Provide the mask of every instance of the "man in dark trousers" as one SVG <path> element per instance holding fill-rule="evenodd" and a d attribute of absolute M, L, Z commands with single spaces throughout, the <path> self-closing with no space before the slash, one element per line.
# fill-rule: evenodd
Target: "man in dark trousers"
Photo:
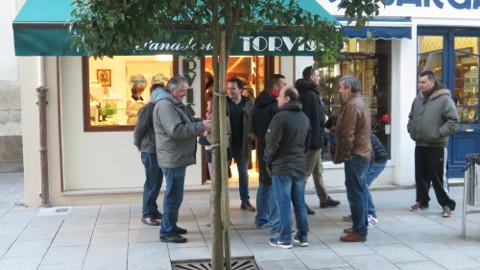
<path fill-rule="evenodd" d="M 322 102 L 318 90 L 320 80 L 320 76 L 318 70 L 314 69 L 312 65 L 303 69 L 302 78 L 296 81 L 295 86 L 299 93 L 301 102 L 303 107 L 303 112 L 306 114 L 310 121 L 311 127 L 311 139 L 306 157 L 305 168 L 305 185 L 308 178 L 313 174 L 314 185 L 320 202 L 320 208 L 334 207 L 338 206 L 340 202 L 331 198 L 326 191 L 323 179 L 323 167 L 321 155 L 323 142 L 324 124 L 326 120 Z M 312 215 L 315 213 L 314 210 L 307 206 L 308 214 Z"/>
<path fill-rule="evenodd" d="M 415 155 L 416 203 L 410 207 L 410 211 L 416 211 L 428 208 L 430 183 L 432 183 L 437 199 L 443 210 L 442 217 L 450 217 L 456 205 L 455 201 L 448 196 L 448 181 L 445 176 L 446 156 L 446 150 L 449 136 L 453 134 L 458 126 L 459 120 L 455 104 L 451 98 L 451 91 L 441 86 L 436 80 L 434 73 L 430 71 L 424 71 L 419 76 L 419 95 L 414 99 L 409 117 L 407 129 L 412 139 L 416 142 Z"/>
<path fill-rule="evenodd" d="M 230 123 L 231 128 L 230 145 L 232 156 L 229 160 L 229 165 L 234 158 L 237 166 L 239 177 L 239 190 L 241 201 L 241 210 L 255 211 L 255 207 L 252 206 L 249 200 L 249 195 L 248 184 L 249 180 L 248 175 L 248 165 L 251 155 L 251 142 L 252 114 L 254 105 L 251 99 L 242 95 L 242 91 L 244 87 L 244 82 L 237 78 L 230 78 L 227 83 L 227 92 L 228 96 L 227 100 Z"/>
<path fill-rule="evenodd" d="M 265 135 L 271 120 L 277 111 L 277 103 L 276 99 L 279 95 L 280 89 L 284 88 L 287 84 L 284 76 L 280 74 L 274 74 L 269 79 L 269 89 L 261 92 L 257 97 L 255 101 L 253 116 L 253 131 L 257 141 L 257 157 L 260 163 L 259 170 L 259 185 L 257 191 L 256 201 L 257 213 L 254 222 L 257 228 L 267 228 L 270 232 L 278 231 L 278 217 L 277 212 L 271 191 L 271 177 L 268 175 L 265 162 L 263 159 L 265 146 Z"/>
<path fill-rule="evenodd" d="M 146 179 L 144 185 L 143 195 L 142 218 L 141 220 L 144 224 L 154 226 L 159 226 L 163 215 L 158 211 L 158 206 L 156 202 L 163 182 L 163 173 L 157 162 L 155 142 L 155 135 L 153 123 L 153 112 L 155 104 L 159 99 L 161 90 L 165 89 L 166 78 L 158 76 L 154 76 L 152 80 L 151 93 L 151 101 L 138 110 L 138 118 L 134 130 L 134 144 L 141 153 L 141 160 L 145 168 Z"/>
<path fill-rule="evenodd" d="M 342 101 L 342 106 L 337 119 L 336 130 L 336 147 L 333 161 L 335 164 L 344 163 L 345 179 L 345 184 L 352 217 L 353 227 L 344 230 L 344 235 L 340 237 L 340 240 L 346 242 L 355 242 L 366 241 L 367 236 L 368 198 L 367 174 L 370 162 L 372 152 L 371 139 L 371 118 L 369 109 L 367 103 L 360 93 L 360 82 L 355 76 L 345 76 L 340 79 L 338 91 Z"/>
<path fill-rule="evenodd" d="M 303 247 L 308 246 L 308 225 L 304 191 L 305 187 L 304 182 L 304 171 L 303 167 L 305 160 L 305 153 L 309 142 L 308 137 L 310 127 L 310 123 L 306 115 L 302 112 L 297 90 L 292 87 L 288 87 L 281 90 L 278 99 L 278 111 L 273 118 L 268 128 L 267 133 L 265 138 L 266 144 L 264 159 L 271 171 L 273 196 L 275 200 L 278 211 L 280 224 L 280 229 L 278 234 L 270 239 L 269 244 L 276 247 L 287 248 L 292 248 L 292 241 Z M 291 212 L 291 204 L 293 204 L 297 229 L 296 233 L 292 236 L 291 225 L 292 225 Z"/>

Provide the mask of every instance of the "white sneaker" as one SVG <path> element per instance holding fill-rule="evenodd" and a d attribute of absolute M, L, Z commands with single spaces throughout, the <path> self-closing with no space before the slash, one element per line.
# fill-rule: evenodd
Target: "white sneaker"
<path fill-rule="evenodd" d="M 378 219 L 371 215 L 368 215 L 368 227 L 375 227 L 378 223 Z"/>

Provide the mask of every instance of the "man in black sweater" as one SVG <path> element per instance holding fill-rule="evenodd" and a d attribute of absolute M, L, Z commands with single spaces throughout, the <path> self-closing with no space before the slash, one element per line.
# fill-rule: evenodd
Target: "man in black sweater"
<path fill-rule="evenodd" d="M 259 184 L 256 199 L 257 214 L 254 221 L 257 228 L 266 228 L 271 232 L 278 230 L 278 216 L 271 192 L 271 186 L 272 182 L 271 177 L 267 174 L 266 164 L 263 158 L 265 147 L 265 135 L 271 120 L 277 111 L 277 103 L 276 99 L 279 95 L 280 89 L 284 88 L 287 84 L 284 76 L 280 74 L 273 74 L 269 80 L 269 89 L 262 92 L 256 97 L 253 114 L 253 131 L 257 141 L 257 157 L 260 163 L 259 170 Z"/>
<path fill-rule="evenodd" d="M 302 78 L 296 81 L 295 86 L 299 93 L 300 101 L 303 106 L 303 112 L 306 114 L 310 121 L 311 127 L 311 139 L 306 156 L 305 165 L 305 183 L 312 173 L 315 187 L 320 203 L 320 208 L 335 207 L 341 203 L 333 199 L 327 194 L 323 179 L 323 167 L 321 154 L 323 142 L 324 124 L 326 120 L 322 102 L 318 90 L 320 78 L 319 72 L 310 65 L 303 70 Z M 308 214 L 313 215 L 315 212 L 311 208 L 307 206 Z"/>

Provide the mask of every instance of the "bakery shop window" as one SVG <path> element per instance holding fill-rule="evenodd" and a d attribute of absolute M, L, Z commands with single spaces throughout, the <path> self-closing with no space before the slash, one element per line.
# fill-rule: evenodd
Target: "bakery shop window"
<path fill-rule="evenodd" d="M 112 58 L 94 59 L 93 57 L 83 58 L 84 106 L 84 131 L 109 131 L 132 130 L 136 124 L 138 111 L 142 106 L 150 101 L 150 96 L 152 85 L 165 84 L 172 75 L 173 77 L 176 58 L 170 55 L 158 55 L 154 56 L 116 56 Z"/>

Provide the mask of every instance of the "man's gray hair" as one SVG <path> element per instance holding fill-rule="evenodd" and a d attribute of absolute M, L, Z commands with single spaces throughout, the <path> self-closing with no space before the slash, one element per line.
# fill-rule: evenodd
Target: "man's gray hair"
<path fill-rule="evenodd" d="M 171 92 L 174 90 L 178 89 L 182 86 L 181 85 L 185 83 L 188 84 L 188 82 L 186 78 L 184 76 L 180 75 L 176 75 L 170 79 L 167 84 L 167 90 Z"/>
<path fill-rule="evenodd" d="M 361 90 L 361 86 L 360 82 L 357 77 L 356 77 L 352 75 L 348 75 L 343 77 L 342 77 L 339 82 L 343 83 L 343 87 L 346 88 L 350 88 L 353 93 L 360 92 Z"/>

